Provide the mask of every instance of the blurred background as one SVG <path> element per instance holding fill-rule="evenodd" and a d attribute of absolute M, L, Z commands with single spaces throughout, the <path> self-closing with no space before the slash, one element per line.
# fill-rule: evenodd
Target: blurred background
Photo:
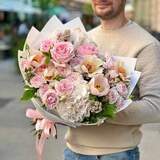
<path fill-rule="evenodd" d="M 22 48 L 27 34 L 30 28 L 34 26 L 40 31 L 51 16 L 57 15 L 62 22 L 65 23 L 77 16 L 81 18 L 87 30 L 90 30 L 99 24 L 99 19 L 93 15 L 93 12 L 89 0 L 0 0 L 0 74 L 0 145 L 0 160 L 35 160 L 34 139 L 33 133 L 30 131 L 34 128 L 30 125 L 30 121 L 25 116 L 25 111 L 29 106 L 33 107 L 31 103 L 24 103 L 20 102 L 19 98 L 22 94 L 23 90 L 23 83 L 17 65 L 17 50 Z M 160 0 L 128 0 L 125 10 L 128 18 L 135 21 L 150 32 L 154 36 L 160 41 Z M 160 124 L 150 124 L 142 126 L 142 131 L 144 135 L 140 146 L 141 154 L 141 160 L 159 160 L 160 154 L 159 150 L 160 146 Z M 48 143 L 45 149 L 45 160 L 63 160 L 63 149 L 65 148 L 64 141 L 64 136 L 66 129 L 65 127 L 58 127 L 59 136 L 57 141 L 51 138 L 47 143 Z"/>

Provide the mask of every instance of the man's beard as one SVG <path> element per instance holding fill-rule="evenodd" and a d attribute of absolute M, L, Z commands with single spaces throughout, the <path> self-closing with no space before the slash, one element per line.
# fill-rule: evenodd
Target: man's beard
<path fill-rule="evenodd" d="M 96 16 L 97 16 L 103 20 L 108 20 L 112 19 L 116 17 L 124 10 L 125 4 L 125 0 L 124 1 L 124 3 L 121 3 L 121 4 L 118 9 L 118 10 L 115 11 L 113 8 L 109 11 L 107 12 L 108 11 L 105 12 L 104 10 L 104 13 L 100 13 L 96 12 L 96 9 L 95 12 Z"/>

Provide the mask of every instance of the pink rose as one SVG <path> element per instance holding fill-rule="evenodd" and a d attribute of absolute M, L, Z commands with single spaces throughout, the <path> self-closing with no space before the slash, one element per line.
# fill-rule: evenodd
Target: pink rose
<path fill-rule="evenodd" d="M 67 78 L 68 80 L 73 82 L 74 81 L 78 81 L 79 79 L 79 81 L 83 80 L 83 78 L 81 74 L 77 72 L 72 72 Z"/>
<path fill-rule="evenodd" d="M 69 65 L 66 65 L 66 67 L 60 67 L 60 66 L 56 68 L 59 75 L 62 75 L 60 76 L 67 77 L 70 73 L 71 75 L 71 69 Z"/>
<path fill-rule="evenodd" d="M 96 76 L 95 74 L 95 78 L 94 76 L 89 83 L 91 94 L 98 96 L 104 96 L 108 94 L 110 86 L 109 87 L 108 79 L 103 76 L 105 75 L 101 74 L 97 74 Z"/>
<path fill-rule="evenodd" d="M 72 43 L 68 42 L 56 42 L 54 46 L 52 50 L 51 48 L 51 53 L 53 60 L 54 61 L 58 63 L 63 63 L 61 64 L 69 62 L 73 56 L 73 51 L 74 47 L 73 47 Z"/>
<path fill-rule="evenodd" d="M 83 59 L 82 57 L 75 57 L 71 59 L 70 64 L 73 68 L 74 67 L 80 64 L 82 64 L 80 63 L 84 60 Z"/>
<path fill-rule="evenodd" d="M 39 92 L 40 97 L 44 97 L 43 96 L 49 89 L 49 88 L 48 84 L 46 84 L 42 85 L 38 90 L 38 94 Z"/>
<path fill-rule="evenodd" d="M 77 48 L 77 50 L 78 54 L 82 56 L 89 55 L 97 55 L 98 53 L 99 52 L 97 47 L 93 44 L 83 44 L 81 45 Z"/>
<path fill-rule="evenodd" d="M 40 43 L 40 51 L 45 52 L 49 52 L 52 47 L 53 47 L 54 43 L 52 40 L 49 39 L 47 40 L 42 41 L 41 45 Z"/>
<path fill-rule="evenodd" d="M 125 97 L 126 95 L 127 97 L 128 92 L 128 88 L 127 87 L 123 82 L 119 82 L 116 86 L 116 88 L 120 95 Z"/>
<path fill-rule="evenodd" d="M 30 82 L 32 87 L 37 88 L 41 87 L 45 82 L 44 78 L 40 75 L 36 75 L 32 78 L 31 78 Z"/>
<path fill-rule="evenodd" d="M 30 69 L 31 67 L 31 62 L 29 60 L 23 59 L 25 60 L 22 60 L 21 64 L 22 68 L 24 71 Z"/>
<path fill-rule="evenodd" d="M 112 104 L 116 103 L 117 101 L 120 96 L 117 91 L 116 88 L 111 88 L 108 94 L 109 103 Z"/>
<path fill-rule="evenodd" d="M 55 90 L 57 91 L 58 95 L 66 95 L 71 94 L 74 88 L 74 86 L 72 82 L 67 79 L 64 79 L 62 80 L 55 85 Z"/>
<path fill-rule="evenodd" d="M 55 108 L 58 102 L 58 100 L 59 100 L 55 90 L 51 89 L 47 90 L 49 91 L 46 91 L 42 98 L 43 105 L 44 103 L 48 109 L 52 109 Z"/>

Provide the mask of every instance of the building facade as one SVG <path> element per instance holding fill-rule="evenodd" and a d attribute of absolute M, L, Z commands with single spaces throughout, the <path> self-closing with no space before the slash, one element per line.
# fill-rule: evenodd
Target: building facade
<path fill-rule="evenodd" d="M 138 23 L 147 28 L 153 31 L 160 32 L 160 0 L 134 0 L 133 3 L 135 10 L 135 19 Z"/>

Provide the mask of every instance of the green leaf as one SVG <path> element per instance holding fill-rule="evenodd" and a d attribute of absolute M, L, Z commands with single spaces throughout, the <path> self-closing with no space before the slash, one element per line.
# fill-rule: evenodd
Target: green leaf
<path fill-rule="evenodd" d="M 43 53 L 43 54 L 45 57 L 45 64 L 49 64 L 51 59 L 51 54 L 49 53 Z"/>
<path fill-rule="evenodd" d="M 135 98 L 135 96 L 134 95 L 130 95 L 129 98 L 129 99 L 134 100 Z"/>
<path fill-rule="evenodd" d="M 28 85 L 25 85 L 24 88 L 25 90 L 32 89 L 34 89 Z"/>
<path fill-rule="evenodd" d="M 54 79 L 58 81 L 59 81 L 63 79 L 64 79 L 64 77 L 57 75 Z"/>
<path fill-rule="evenodd" d="M 116 106 L 115 104 L 104 104 L 103 116 L 109 118 L 114 118 L 116 113 L 116 109 L 117 111 Z"/>
<path fill-rule="evenodd" d="M 35 88 L 31 88 L 29 89 L 25 89 L 25 90 L 22 97 L 21 98 L 22 101 L 26 101 L 32 99 L 34 97 L 37 90 Z"/>
<path fill-rule="evenodd" d="M 98 97 L 94 95 L 90 94 L 89 96 L 89 100 L 98 101 Z"/>
<path fill-rule="evenodd" d="M 25 74 L 26 80 L 29 81 L 30 81 L 30 79 L 35 75 L 31 72 L 33 71 L 28 70 Z"/>

